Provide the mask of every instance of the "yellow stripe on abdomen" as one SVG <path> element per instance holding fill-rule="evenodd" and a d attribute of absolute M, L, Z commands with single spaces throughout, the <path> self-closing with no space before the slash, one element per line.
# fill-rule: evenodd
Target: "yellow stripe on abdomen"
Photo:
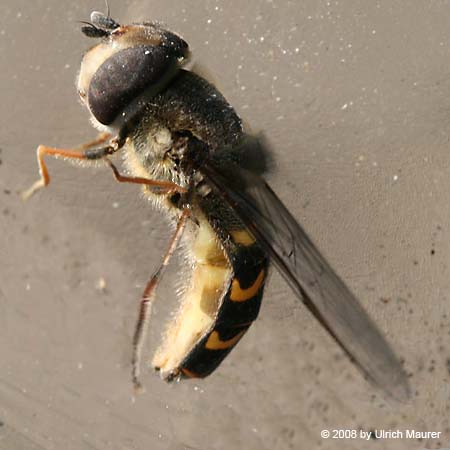
<path fill-rule="evenodd" d="M 205 348 L 211 350 L 222 350 L 227 349 L 234 346 L 239 340 L 247 330 L 245 329 L 232 338 L 228 340 L 222 341 L 218 332 L 214 330 L 209 337 L 205 345 Z"/>
<path fill-rule="evenodd" d="M 248 231 L 244 230 L 239 230 L 235 231 L 231 231 L 230 234 L 234 243 L 242 245 L 248 247 L 254 244 L 255 244 L 256 240 L 255 239 Z"/>
<path fill-rule="evenodd" d="M 253 285 L 246 289 L 242 289 L 240 285 L 239 281 L 236 277 L 233 281 L 232 284 L 231 292 L 229 297 L 231 301 L 239 302 L 246 301 L 254 297 L 262 286 L 265 279 L 265 270 L 263 269 L 259 274 Z"/>

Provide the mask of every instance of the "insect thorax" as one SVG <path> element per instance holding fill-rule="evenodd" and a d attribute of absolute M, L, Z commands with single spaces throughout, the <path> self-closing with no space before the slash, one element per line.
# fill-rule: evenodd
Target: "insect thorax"
<path fill-rule="evenodd" d="M 163 92 L 158 94 L 145 104 L 135 119 L 129 133 L 130 141 L 126 159 L 129 169 L 136 175 L 150 177 L 186 185 L 189 179 L 192 167 L 208 155 L 220 149 L 233 147 L 243 136 L 241 120 L 216 88 L 194 73 L 181 70 L 179 74 Z M 130 152 L 135 154 L 130 156 Z"/>

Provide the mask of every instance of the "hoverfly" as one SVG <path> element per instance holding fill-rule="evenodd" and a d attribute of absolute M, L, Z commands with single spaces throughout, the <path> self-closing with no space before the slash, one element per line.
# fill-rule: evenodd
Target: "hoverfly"
<path fill-rule="evenodd" d="M 141 185 L 145 196 L 154 204 L 167 212 L 176 224 L 176 230 L 161 264 L 146 286 L 142 298 L 133 344 L 133 379 L 135 386 L 139 386 L 140 356 L 156 288 L 182 235 L 187 234 L 186 241 L 193 264 L 191 281 L 176 317 L 169 323 L 161 345 L 156 352 L 152 363 L 164 379 L 205 377 L 213 372 L 241 338 L 258 315 L 269 265 L 274 265 L 295 293 L 367 377 L 394 397 L 403 398 L 408 395 L 408 383 L 400 363 L 378 329 L 343 282 L 330 266 L 302 228 L 263 179 L 267 151 L 262 141 L 245 133 L 241 120 L 219 91 L 210 83 L 185 67 L 190 55 L 188 44 L 181 37 L 157 24 L 148 22 L 121 26 L 108 15 L 94 11 L 81 30 L 85 36 L 101 40 L 84 55 L 78 77 L 78 91 L 81 101 L 89 110 L 93 124 L 101 133 L 97 139 L 76 149 L 63 149 L 38 146 L 37 154 L 41 177 L 23 196 L 28 197 L 51 181 L 43 157 L 50 156 L 86 161 L 103 160 L 112 170 L 116 181 Z M 122 175 L 110 158 L 119 152 L 129 173 Z"/>

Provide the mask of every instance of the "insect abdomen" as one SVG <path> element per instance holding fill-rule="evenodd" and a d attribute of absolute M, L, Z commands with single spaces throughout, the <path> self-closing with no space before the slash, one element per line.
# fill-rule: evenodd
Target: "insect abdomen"
<path fill-rule="evenodd" d="M 243 336 L 258 315 L 263 294 L 264 284 L 267 277 L 268 259 L 252 237 L 245 229 L 230 231 L 227 238 L 222 241 L 223 246 L 232 267 L 232 274 L 221 301 L 213 327 L 194 347 L 185 358 L 181 364 L 181 371 L 185 377 L 205 377 L 213 372 Z"/>
<path fill-rule="evenodd" d="M 245 333 L 258 314 L 263 293 L 264 283 L 267 275 L 268 259 L 250 235 L 244 230 L 227 232 L 226 221 L 222 224 L 219 235 L 205 217 L 200 217 L 197 234 L 191 248 L 192 255 L 196 261 L 190 288 L 183 301 L 182 306 L 175 319 L 169 324 L 163 344 L 158 350 L 153 360 L 154 367 L 160 370 L 163 377 L 169 381 L 180 374 L 192 378 L 205 377 L 214 371 Z M 226 233 L 227 237 L 222 236 L 222 232 Z"/>

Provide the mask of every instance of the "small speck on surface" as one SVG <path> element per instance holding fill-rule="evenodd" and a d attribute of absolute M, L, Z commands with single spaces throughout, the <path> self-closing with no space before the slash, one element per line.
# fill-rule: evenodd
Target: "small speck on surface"
<path fill-rule="evenodd" d="M 105 292 L 106 290 L 106 281 L 104 277 L 100 277 L 96 284 L 96 289 L 100 291 Z"/>

